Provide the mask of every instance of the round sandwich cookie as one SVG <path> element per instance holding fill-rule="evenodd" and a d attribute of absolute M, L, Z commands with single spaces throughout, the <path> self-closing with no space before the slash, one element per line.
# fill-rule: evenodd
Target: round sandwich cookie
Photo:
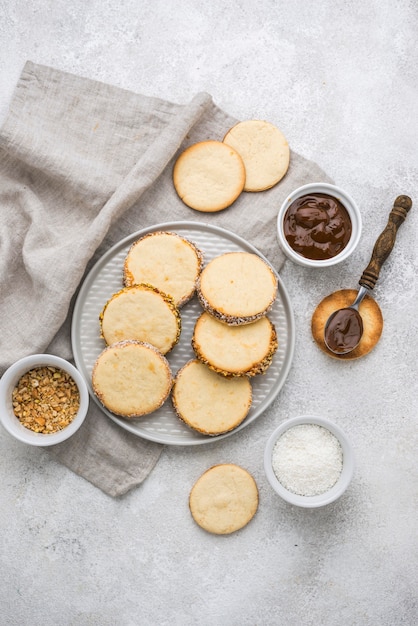
<path fill-rule="evenodd" d="M 92 383 L 94 392 L 102 404 L 112 412 L 123 417 L 132 418 L 143 416 L 156 410 L 163 404 L 170 394 L 173 380 L 169 364 L 166 358 L 152 345 L 143 342 L 128 340 L 111 344 L 100 354 L 95 363 L 92 374 Z"/>
<path fill-rule="evenodd" d="M 230 326 L 219 321 L 208 313 L 204 311 L 196 322 L 192 338 L 192 347 L 198 359 L 214 371 L 227 377 L 236 376 L 253 376 L 264 373 L 271 364 L 274 355 L 278 347 L 277 335 L 274 326 L 267 315 L 253 323 L 239 326 Z"/>
<path fill-rule="evenodd" d="M 232 325 L 239 325 L 253 322 L 267 314 L 276 299 L 278 290 L 278 282 L 275 274 L 271 267 L 256 254 L 244 252 L 229 252 L 213 258 L 203 270 L 197 282 L 197 295 L 202 307 L 212 315 L 224 323 Z"/>
<path fill-rule="evenodd" d="M 188 148 L 178 157 L 173 170 L 173 181 L 176 192 L 185 204 L 191 208 L 203 212 L 216 212 L 227 208 L 235 201 L 244 189 L 245 179 L 245 168 L 241 157 L 234 149 L 222 142 L 213 140 L 209 140 L 194 144 Z"/>
<path fill-rule="evenodd" d="M 125 288 L 114 294 L 106 304 L 100 315 L 100 321 L 102 336 L 108 345 L 125 340 L 133 339 L 151 344 L 158 348 L 162 354 L 166 354 L 178 343 L 181 332 L 181 316 L 172 298 L 151 285 L 141 284 Z"/>
<path fill-rule="evenodd" d="M 363 334 L 359 344 L 355 349 L 348 353 L 344 354 L 336 354 L 329 350 L 324 341 L 324 331 L 326 322 L 331 314 L 340 309 L 350 306 L 354 301 L 357 295 L 358 291 L 351 289 L 347 289 L 334 292 L 323 299 L 316 308 L 313 314 L 311 322 L 311 330 L 314 339 L 323 352 L 334 358 L 341 360 L 351 360 L 359 358 L 369 353 L 378 342 L 381 336 L 383 328 L 383 317 L 380 308 L 375 299 L 368 295 L 364 299 L 360 305 L 359 310 L 363 323 Z"/>
<path fill-rule="evenodd" d="M 164 293 L 172 297 L 177 307 L 181 307 L 193 297 L 197 280 L 203 265 L 203 254 L 194 243 L 176 233 L 161 231 L 157 231 L 145 235 L 132 244 L 125 259 L 124 266 L 124 285 L 129 286 L 144 283 L 152 285 Z"/>
<path fill-rule="evenodd" d="M 213 534 L 224 535 L 232 533 L 246 526 L 254 516 L 258 508 L 259 498 L 257 485 L 253 477 L 248 471 L 237 465 L 230 463 L 213 466 L 201 475 L 192 488 L 189 497 L 189 506 L 192 517 L 201 528 Z"/>
<path fill-rule="evenodd" d="M 194 430 L 207 435 L 218 435 L 233 430 L 245 419 L 251 406 L 252 396 L 252 388 L 248 377 L 228 378 L 216 373 L 198 360 L 194 359 L 185 364 L 178 372 L 175 378 L 172 393 L 172 402 L 176 413 L 181 420 Z"/>
<path fill-rule="evenodd" d="M 223 141 L 239 153 L 244 163 L 246 172 L 246 179 L 244 190 L 250 192 L 262 191 L 270 188 L 277 184 L 285 175 L 288 169 L 290 160 L 290 151 L 288 143 L 281 131 L 271 123 L 260 120 L 247 120 L 236 124 L 226 134 Z"/>

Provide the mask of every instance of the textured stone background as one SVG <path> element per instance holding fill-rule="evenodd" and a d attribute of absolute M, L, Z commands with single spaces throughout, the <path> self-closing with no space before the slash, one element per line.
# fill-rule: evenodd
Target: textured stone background
<path fill-rule="evenodd" d="M 268 0 L 199 1 L 129 0 L 54 0 L 0 0 L 0 123 L 5 117 L 11 96 L 26 58 L 170 101 L 187 102 L 197 91 L 208 91 L 220 107 L 239 119 L 264 118 L 282 128 L 293 150 L 315 161 L 356 199 L 363 213 L 364 232 L 356 254 L 340 268 L 315 272 L 287 263 L 281 273 L 294 307 L 297 335 L 294 363 L 286 385 L 271 408 L 251 427 L 212 446 L 189 449 L 167 448 L 146 483 L 122 498 L 113 500 L 36 449 L 25 448 L 0 431 L 1 624 L 24 626 L 60 625 L 292 626 L 325 625 L 410 626 L 417 622 L 417 525 L 418 484 L 416 465 L 417 433 L 417 366 L 418 208 L 417 204 L 418 120 L 418 6 L 414 0 L 323 0 L 319 2 Z M 291 508 L 274 495 L 264 476 L 262 458 L 267 436 L 280 421 L 309 411 L 335 420 L 350 435 L 358 461 L 352 485 L 340 501 L 319 511 Z M 311 341 L 309 324 L 316 303 L 335 288 L 354 287 L 368 259 L 375 239 L 384 226 L 394 198 L 404 192 L 416 201 L 375 291 L 385 319 L 384 336 L 369 357 L 353 363 L 338 363 L 322 354 Z M 221 538 L 204 533 L 191 521 L 187 500 L 190 486 L 209 465 L 224 461 L 238 462 L 251 470 L 260 489 L 260 508 L 253 522 L 237 534 Z"/>

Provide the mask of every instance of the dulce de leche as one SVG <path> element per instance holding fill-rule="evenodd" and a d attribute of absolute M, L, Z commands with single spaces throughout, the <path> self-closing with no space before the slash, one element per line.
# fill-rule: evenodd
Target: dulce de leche
<path fill-rule="evenodd" d="M 311 193 L 302 196 L 290 204 L 284 216 L 283 226 L 285 238 L 294 251 L 308 259 L 321 260 L 333 258 L 343 250 L 351 238 L 352 224 L 347 210 L 339 200 L 331 195 L 319 193 Z"/>
<path fill-rule="evenodd" d="M 363 331 L 363 327 L 361 318 L 357 311 L 349 307 L 339 310 L 333 315 L 325 329 L 325 343 L 332 351 L 338 354 L 344 354 L 354 349 L 360 341 Z"/>

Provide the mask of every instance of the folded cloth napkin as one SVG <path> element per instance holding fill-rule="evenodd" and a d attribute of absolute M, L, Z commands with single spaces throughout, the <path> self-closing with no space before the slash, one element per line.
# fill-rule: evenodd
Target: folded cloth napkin
<path fill-rule="evenodd" d="M 222 139 L 228 129 L 237 121 L 217 107 L 207 93 L 199 93 L 187 104 L 181 105 L 142 95 L 27 61 L 22 71 L 4 124 L 0 132 L 0 205 L 2 213 L 0 261 L 0 374 L 15 360 L 30 353 L 49 352 L 72 359 L 70 329 L 72 305 L 84 274 L 107 249 L 122 238 L 138 230 L 155 224 L 183 220 L 214 224 L 235 232 L 255 245 L 279 271 L 284 260 L 276 241 L 276 217 L 280 205 L 290 191 L 307 182 L 330 180 L 317 165 L 292 152 L 289 171 L 281 183 L 272 189 L 261 193 L 243 193 L 231 207 L 218 213 L 202 214 L 186 207 L 175 193 L 172 181 L 172 165 L 180 152 L 195 142 L 210 139 Z M 56 459 L 110 495 L 119 496 L 142 482 L 157 462 L 163 446 L 128 433 L 112 422 L 91 402 L 88 416 L 80 430 L 69 441 L 46 449 Z"/>

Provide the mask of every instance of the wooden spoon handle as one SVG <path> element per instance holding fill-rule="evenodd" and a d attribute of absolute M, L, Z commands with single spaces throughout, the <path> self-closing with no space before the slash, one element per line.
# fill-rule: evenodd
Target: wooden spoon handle
<path fill-rule="evenodd" d="M 397 196 L 389 216 L 388 222 L 385 228 L 379 236 L 374 246 L 370 261 L 359 280 L 359 284 L 372 290 L 377 282 L 381 268 L 393 249 L 395 242 L 398 229 L 403 223 L 406 218 L 408 213 L 412 206 L 412 202 L 411 198 L 405 195 Z"/>

